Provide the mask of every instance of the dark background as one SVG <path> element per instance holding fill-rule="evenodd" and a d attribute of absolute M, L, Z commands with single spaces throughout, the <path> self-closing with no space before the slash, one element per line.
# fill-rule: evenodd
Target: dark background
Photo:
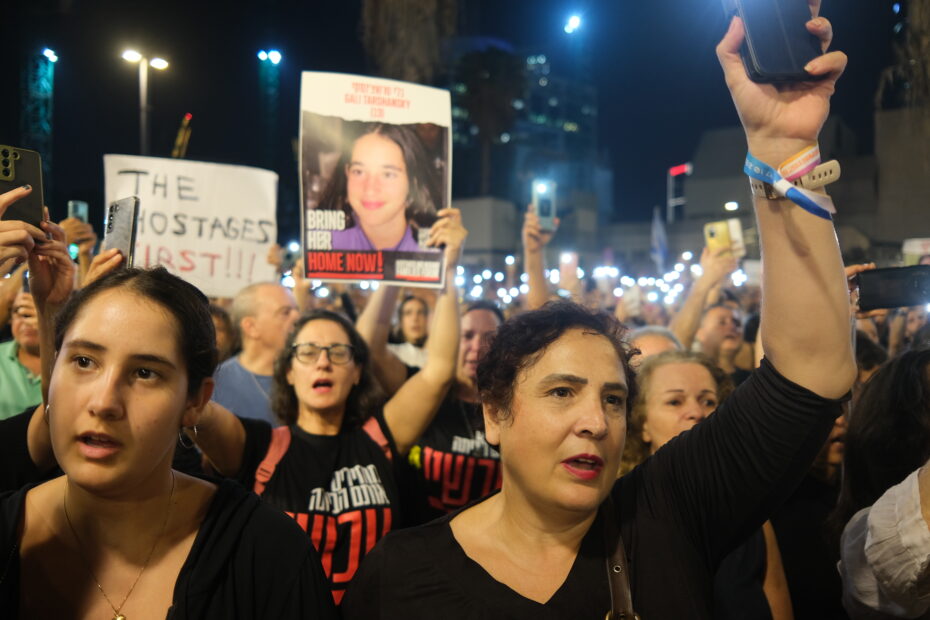
<path fill-rule="evenodd" d="M 166 72 L 149 71 L 151 150 L 156 157 L 169 155 L 182 114 L 193 113 L 193 131 L 187 157 L 198 160 L 257 165 L 260 137 L 257 50 L 275 48 L 282 51 L 279 132 L 275 135 L 276 171 L 281 175 L 281 238 L 292 237 L 297 225 L 297 166 L 292 143 L 298 131 L 299 72 L 305 70 L 372 73 L 360 41 L 361 0 L 244 2 L 201 0 L 151 2 L 4 0 L 0 28 L 3 50 L 0 83 L 0 143 L 19 145 L 21 72 L 25 55 L 50 46 L 60 58 L 55 67 L 54 131 L 52 192 L 47 198 L 55 217 L 63 217 L 67 199 L 84 199 L 92 204 L 92 216 L 101 212 L 103 153 L 138 153 L 138 69 L 119 57 L 128 46 L 165 58 L 172 64 Z M 648 220 L 653 205 L 665 202 L 665 170 L 690 158 L 703 130 L 738 123 L 713 51 L 726 26 L 719 0 L 588 0 L 461 0 L 458 34 L 496 36 L 510 41 L 518 49 L 550 55 L 553 73 L 588 77 L 599 90 L 599 148 L 606 150 L 616 175 L 616 220 Z M 837 34 L 834 47 L 850 55 L 850 65 L 834 99 L 834 112 L 855 130 L 862 151 L 872 150 L 873 99 L 881 70 L 892 62 L 891 39 L 895 17 L 887 0 L 827 0 L 823 14 L 832 20 Z M 571 40 L 561 29 L 571 13 L 583 15 L 583 25 Z"/>

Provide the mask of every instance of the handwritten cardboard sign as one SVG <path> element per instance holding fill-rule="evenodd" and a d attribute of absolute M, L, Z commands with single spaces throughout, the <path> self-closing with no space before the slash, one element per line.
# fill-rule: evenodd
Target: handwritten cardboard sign
<path fill-rule="evenodd" d="M 134 266 L 144 267 L 160 265 L 195 285 L 209 296 L 231 297 L 249 283 L 274 280 L 274 268 L 266 262 L 269 247 L 277 240 L 276 212 L 277 173 L 249 167 L 172 159 L 121 155 L 104 155 L 105 198 L 108 203 L 134 194 L 140 198 Z"/>

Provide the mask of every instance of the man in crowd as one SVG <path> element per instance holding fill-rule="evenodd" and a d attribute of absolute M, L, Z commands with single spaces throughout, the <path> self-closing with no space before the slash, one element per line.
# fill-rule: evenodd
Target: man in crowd
<path fill-rule="evenodd" d="M 11 315 L 12 340 L 0 344 L 0 419 L 8 418 L 40 403 L 42 399 L 41 390 L 39 346 L 39 335 L 35 308 L 32 297 L 29 293 L 20 292 L 16 296 L 13 303 Z"/>
<path fill-rule="evenodd" d="M 216 384 L 213 399 L 238 416 L 262 419 L 277 425 L 271 409 L 270 398 L 274 361 L 284 346 L 286 337 L 298 316 L 297 304 L 291 292 L 283 286 L 273 283 L 258 283 L 247 286 L 238 293 L 233 302 L 230 313 L 233 324 L 240 334 L 241 353 L 228 359 L 218 367 L 215 376 Z"/>

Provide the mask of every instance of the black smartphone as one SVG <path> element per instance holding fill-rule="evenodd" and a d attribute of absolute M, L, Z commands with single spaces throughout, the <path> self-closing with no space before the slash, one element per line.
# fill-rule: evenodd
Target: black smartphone
<path fill-rule="evenodd" d="M 823 53 L 819 39 L 807 31 L 806 24 L 812 18 L 807 0 L 722 0 L 728 19 L 737 14 L 744 24 L 745 38 L 741 51 L 741 56 L 748 75 L 752 81 L 764 83 L 810 81 L 823 79 L 828 76 L 813 76 L 803 69 L 809 62 Z"/>
<path fill-rule="evenodd" d="M 896 308 L 923 305 L 930 303 L 930 265 L 919 265 L 915 266 L 877 269 L 862 272 L 858 275 L 859 297 L 859 308 L 863 311 L 885 308 Z"/>
<path fill-rule="evenodd" d="M 556 184 L 551 181 L 538 180 L 533 182 L 532 192 L 532 202 L 535 212 L 539 219 L 539 224 L 542 231 L 550 232 L 555 230 L 555 226 L 556 206 L 555 202 Z"/>
<path fill-rule="evenodd" d="M 101 252 L 114 248 L 119 249 L 124 258 L 122 265 L 126 267 L 133 267 L 138 212 L 139 206 L 139 197 L 132 196 L 112 202 L 107 209 L 104 237 Z"/>
<path fill-rule="evenodd" d="M 5 145 L 0 145 L 0 194 L 28 184 L 32 187 L 32 192 L 26 197 L 9 206 L 3 215 L 2 220 L 16 220 L 23 221 L 38 227 L 44 218 L 44 202 L 41 158 L 38 152 L 31 150 Z"/>

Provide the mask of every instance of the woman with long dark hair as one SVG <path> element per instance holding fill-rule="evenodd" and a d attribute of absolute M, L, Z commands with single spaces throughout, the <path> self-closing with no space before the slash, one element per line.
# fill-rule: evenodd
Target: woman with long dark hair
<path fill-rule="evenodd" d="M 216 403 L 211 403 L 193 437 L 220 473 L 237 478 L 266 501 L 291 515 L 310 537 L 319 552 L 337 604 L 363 558 L 376 542 L 403 521 L 396 468 L 431 420 L 454 375 L 458 338 L 457 295 L 454 279 L 459 250 L 466 234 L 456 209 L 441 211 L 442 219 L 433 226 L 431 243 L 445 246 L 447 285 L 439 297 L 426 365 L 385 402 L 371 373 L 368 348 L 353 326 L 344 316 L 324 310 L 311 311 L 296 322 L 276 363 L 272 391 L 273 408 L 283 426 L 274 429 L 266 422 L 236 417 Z"/>
<path fill-rule="evenodd" d="M 345 229 L 332 231 L 332 248 L 338 250 L 368 250 L 427 251 L 428 247 L 419 245 L 418 233 L 419 229 L 427 229 L 436 221 L 438 203 L 442 203 L 435 172 L 420 138 L 411 126 L 374 123 L 365 127 L 359 136 L 354 139 L 336 168 L 320 199 L 318 209 L 339 210 L 345 212 Z"/>

